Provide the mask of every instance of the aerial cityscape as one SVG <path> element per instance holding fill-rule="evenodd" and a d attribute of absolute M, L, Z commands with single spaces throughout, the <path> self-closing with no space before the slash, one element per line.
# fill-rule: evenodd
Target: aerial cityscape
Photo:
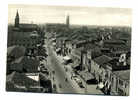
<path fill-rule="evenodd" d="M 129 96 L 130 84 L 130 71 L 131 49 L 131 9 L 125 8 L 83 7 L 58 6 L 18 5 L 9 5 L 8 10 L 8 29 L 7 52 L 7 57 L 6 80 L 6 91 L 15 92 L 24 92 L 47 93 L 77 94 L 109 95 L 122 96 Z"/>

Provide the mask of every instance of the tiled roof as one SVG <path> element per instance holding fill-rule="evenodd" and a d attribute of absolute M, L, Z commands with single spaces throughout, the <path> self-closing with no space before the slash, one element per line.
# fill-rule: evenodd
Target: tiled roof
<path fill-rule="evenodd" d="M 43 73 L 39 73 L 40 79 L 41 80 L 45 81 L 50 80 L 50 77 L 47 75 Z"/>
<path fill-rule="evenodd" d="M 25 56 L 22 62 L 24 70 L 25 68 L 27 72 L 37 72 L 38 71 L 39 61 L 40 60 L 34 59 L 30 59 L 26 57 Z"/>
<path fill-rule="evenodd" d="M 33 72 L 38 72 L 39 60 L 35 59 L 33 59 L 25 57 L 21 57 L 12 62 L 12 64 L 10 68 L 10 70 L 16 71 L 25 71 L 30 73 Z M 24 69 L 25 70 L 23 70 L 23 69 Z"/>
<path fill-rule="evenodd" d="M 21 32 L 15 31 L 9 34 L 8 35 L 8 39 L 11 39 L 13 40 L 16 39 L 14 40 L 26 38 L 30 38 L 30 35 L 34 32 Z"/>
<path fill-rule="evenodd" d="M 16 46 L 11 46 L 7 48 L 7 55 L 8 55 L 13 51 Z"/>
<path fill-rule="evenodd" d="M 121 43 L 125 44 L 125 42 L 121 40 L 105 40 L 104 43 L 117 44 Z"/>
<path fill-rule="evenodd" d="M 20 24 L 19 26 L 20 28 L 24 28 L 28 29 L 31 28 L 35 28 L 33 29 L 37 28 L 37 25 L 35 24 Z"/>
<path fill-rule="evenodd" d="M 6 82 L 11 82 L 15 84 L 15 85 L 22 86 L 38 86 L 39 84 L 39 82 L 27 77 L 25 74 L 16 72 L 14 72 L 12 73 L 6 77 Z"/>
<path fill-rule="evenodd" d="M 94 59 L 94 60 L 97 64 L 101 65 L 108 62 L 112 60 L 113 59 L 105 55 L 101 55 L 103 56 L 100 56 Z"/>
<path fill-rule="evenodd" d="M 14 63 L 16 64 L 12 64 L 10 67 L 9 65 L 7 69 L 11 71 L 22 72 L 23 72 L 23 67 L 21 63 Z"/>
<path fill-rule="evenodd" d="M 67 37 L 63 37 L 63 36 L 56 39 L 59 41 L 64 41 L 68 39 Z"/>
<path fill-rule="evenodd" d="M 8 56 L 14 56 L 16 58 L 20 58 L 18 57 L 24 56 L 26 48 L 25 50 L 25 47 L 21 46 L 11 46 L 13 47 L 8 47 L 7 52 Z"/>
<path fill-rule="evenodd" d="M 18 58 L 13 61 L 12 64 L 15 63 L 21 63 L 24 57 L 22 56 Z"/>

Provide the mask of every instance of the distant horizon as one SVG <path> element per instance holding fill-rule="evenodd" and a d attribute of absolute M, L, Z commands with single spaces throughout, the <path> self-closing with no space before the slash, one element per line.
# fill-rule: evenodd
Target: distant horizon
<path fill-rule="evenodd" d="M 100 27 L 104 26 L 107 27 L 105 26 L 112 27 L 130 27 L 132 26 L 127 26 L 123 25 L 125 26 L 121 25 L 120 26 L 118 25 L 90 25 L 78 24 L 70 24 L 70 26 L 102 26 Z M 34 23 L 19 23 L 22 24 L 33 24 L 40 25 L 53 24 L 66 24 L 64 23 L 38 23 L 40 24 Z M 8 23 L 8 25 L 13 25 L 14 27 L 14 23 Z"/>
<path fill-rule="evenodd" d="M 116 8 L 98 7 L 88 7 L 62 6 L 56 6 L 32 5 L 18 5 L 10 4 L 12 5 L 8 5 L 8 23 L 14 24 L 14 22 L 17 10 L 18 10 L 20 19 L 20 23 L 33 23 L 37 24 L 52 23 L 66 23 L 66 16 L 69 15 L 70 17 L 70 24 L 73 25 L 89 25 L 108 26 L 131 26 L 132 12 L 130 8 Z"/>

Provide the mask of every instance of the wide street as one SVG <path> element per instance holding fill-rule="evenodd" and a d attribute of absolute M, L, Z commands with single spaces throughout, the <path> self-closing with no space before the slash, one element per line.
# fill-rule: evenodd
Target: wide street
<path fill-rule="evenodd" d="M 80 88 L 77 83 L 73 80 L 71 80 L 71 78 L 69 74 L 71 74 L 70 72 L 66 72 L 64 68 L 64 66 L 61 62 L 57 57 L 57 56 L 54 51 L 50 42 L 46 40 L 45 41 L 45 45 L 47 48 L 48 57 L 47 59 L 47 63 L 51 71 L 51 72 L 53 71 L 56 73 L 52 73 L 52 80 L 54 85 L 55 84 L 57 88 L 57 93 L 84 93 L 84 88 Z M 67 82 L 66 80 L 67 77 Z"/>

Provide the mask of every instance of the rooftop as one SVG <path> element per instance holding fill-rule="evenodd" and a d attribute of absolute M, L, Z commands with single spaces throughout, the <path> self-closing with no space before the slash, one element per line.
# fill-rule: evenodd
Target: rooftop
<path fill-rule="evenodd" d="M 20 71 L 18 70 L 23 71 L 24 68 L 24 71 L 32 73 L 30 72 L 38 72 L 39 60 L 35 59 L 33 59 L 25 57 L 21 57 L 17 59 L 14 60 L 16 61 L 13 61 L 11 66 L 10 69 L 16 71 Z"/>
<path fill-rule="evenodd" d="M 31 29 L 29 28 L 33 29 L 37 28 L 37 25 L 35 24 L 29 24 L 23 23 L 19 25 L 20 28 Z"/>
<path fill-rule="evenodd" d="M 18 57 L 24 56 L 26 48 L 25 50 L 25 47 L 21 46 L 10 46 L 12 47 L 8 47 L 7 50 L 7 56 L 14 56 L 16 58 L 20 58 Z"/>
<path fill-rule="evenodd" d="M 8 39 L 11 40 L 11 39 L 13 40 L 16 39 L 14 40 L 26 38 L 30 38 L 31 35 L 35 33 L 33 32 L 21 32 L 15 31 L 13 32 L 8 34 Z"/>
<path fill-rule="evenodd" d="M 94 60 L 97 64 L 101 65 L 108 62 L 112 60 L 113 59 L 105 55 L 101 55 L 103 56 L 96 57 Z"/>
<path fill-rule="evenodd" d="M 124 44 L 126 43 L 122 40 L 105 40 L 104 43 L 113 44 Z"/>
<path fill-rule="evenodd" d="M 120 78 L 124 80 L 128 80 L 129 82 L 130 78 L 130 70 L 124 70 L 120 71 L 115 71 L 114 74 L 115 74 Z"/>
<path fill-rule="evenodd" d="M 7 55 L 11 54 L 11 53 L 15 48 L 17 46 L 13 45 L 15 46 L 11 46 L 7 48 Z"/>
<path fill-rule="evenodd" d="M 14 72 L 12 73 L 6 77 L 6 83 L 13 83 L 11 84 L 7 84 L 6 87 L 7 88 L 8 87 L 7 91 L 8 90 L 12 90 L 15 88 L 22 88 L 24 85 L 24 89 L 28 87 L 32 87 L 39 86 L 39 82 L 35 80 L 32 78 L 30 78 L 24 74 L 22 73 Z M 7 85 L 15 85 L 13 87 Z M 39 77 L 39 73 L 38 75 L 35 76 L 38 77 Z M 10 88 L 14 88 L 12 89 Z"/>

